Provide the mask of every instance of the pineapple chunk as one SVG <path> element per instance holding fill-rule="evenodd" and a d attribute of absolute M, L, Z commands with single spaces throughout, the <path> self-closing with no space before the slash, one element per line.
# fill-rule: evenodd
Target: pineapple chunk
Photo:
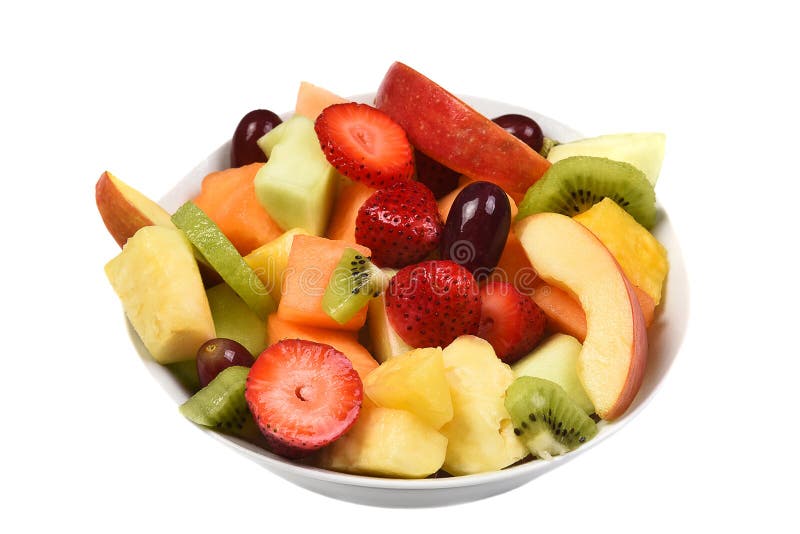
<path fill-rule="evenodd" d="M 390 359 L 371 372 L 367 376 L 364 382 L 364 390 L 368 397 L 379 406 L 406 410 L 418 416 L 433 428 L 438 429 L 453 418 L 453 409 L 448 382 L 446 377 L 441 348 L 420 348 Z"/>
<path fill-rule="evenodd" d="M 528 451 L 514 433 L 512 423 L 504 405 L 505 391 L 514 379 L 514 374 L 510 367 L 497 358 L 491 345 L 486 341 L 474 336 L 461 336 L 444 349 L 443 354 L 446 375 L 450 386 L 454 412 L 453 419 L 439 430 L 448 440 L 447 453 L 443 469 L 453 475 L 462 475 L 499 470 L 528 456 Z"/>
<path fill-rule="evenodd" d="M 105 270 L 108 278 L 122 303 L 128 318 L 144 344 L 155 360 L 162 364 L 172 363 L 195 358 L 198 348 L 207 340 L 215 337 L 215 329 L 208 301 L 190 243 L 182 232 L 174 228 L 154 226 L 140 228 L 127 242 L 119 255 L 107 263 Z"/>
<path fill-rule="evenodd" d="M 371 299 L 368 304 L 367 325 L 372 345 L 372 353 L 375 359 L 381 363 L 391 358 L 411 351 L 414 348 L 407 344 L 396 332 L 389 321 L 385 305 L 385 294 L 381 293 L 379 297 Z M 393 277 L 397 271 L 384 268 L 387 279 Z"/>
<path fill-rule="evenodd" d="M 669 268 L 666 250 L 647 230 L 613 200 L 606 198 L 586 211 L 573 217 L 594 233 L 613 255 L 632 284 L 637 286 L 651 297 L 657 306 L 660 302 L 663 284 Z"/>
<path fill-rule="evenodd" d="M 412 413 L 406 411 L 374 406 L 366 401 L 354 426 L 343 436 L 322 451 L 319 462 L 321 467 L 350 473 L 390 477 L 415 478 L 423 478 L 432 474 L 439 470 L 444 462 L 447 445 L 447 439 Z"/>
<path fill-rule="evenodd" d="M 293 239 L 296 235 L 309 235 L 307 231 L 301 228 L 295 228 L 287 231 L 273 240 L 257 248 L 244 257 L 245 262 L 252 268 L 268 290 L 276 303 L 280 301 L 283 274 L 286 268 Z"/>

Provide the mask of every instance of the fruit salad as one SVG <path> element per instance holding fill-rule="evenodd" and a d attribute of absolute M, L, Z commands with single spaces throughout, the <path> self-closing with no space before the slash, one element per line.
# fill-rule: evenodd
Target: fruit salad
<path fill-rule="evenodd" d="M 390 66 L 371 104 L 353 102 L 306 82 L 300 84 L 295 112 L 283 119 L 269 110 L 253 110 L 242 118 L 232 135 L 230 167 L 205 176 L 199 194 L 171 214 L 107 171 L 96 185 L 97 206 L 107 229 L 122 249 L 104 268 L 130 322 L 151 356 L 184 384 L 190 395 L 179 411 L 193 423 L 245 439 L 289 460 L 358 475 L 405 478 L 467 475 L 504 469 L 523 461 L 543 461 L 572 451 L 593 438 L 604 423 L 624 415 L 637 395 L 647 363 L 649 326 L 658 310 L 668 269 L 667 252 L 650 232 L 656 220 L 655 187 L 664 153 L 663 133 L 615 134 L 569 142 L 548 137 L 533 118 L 515 114 L 487 118 L 425 76 L 400 62 Z"/>

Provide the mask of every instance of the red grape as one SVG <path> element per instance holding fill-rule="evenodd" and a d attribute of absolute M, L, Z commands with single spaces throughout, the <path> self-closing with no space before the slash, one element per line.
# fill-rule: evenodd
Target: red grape
<path fill-rule="evenodd" d="M 240 366 L 251 367 L 254 361 L 254 357 L 246 348 L 236 341 L 225 338 L 214 338 L 204 343 L 197 352 L 197 371 L 202 388 L 209 383 L 223 370 L 232 366 Z"/>
<path fill-rule="evenodd" d="M 516 137 L 524 142 L 537 152 L 541 152 L 544 138 L 541 127 L 532 119 L 526 116 L 517 114 L 508 114 L 493 119 L 494 122 Z"/>
<path fill-rule="evenodd" d="M 283 122 L 273 111 L 258 109 L 246 114 L 240 121 L 232 137 L 231 150 L 231 167 L 238 167 L 257 162 L 266 162 L 267 158 L 257 143 L 258 139 Z"/>

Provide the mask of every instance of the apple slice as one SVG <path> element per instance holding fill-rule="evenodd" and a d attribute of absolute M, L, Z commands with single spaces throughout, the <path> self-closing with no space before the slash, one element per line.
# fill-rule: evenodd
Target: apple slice
<path fill-rule="evenodd" d="M 121 247 L 142 227 L 155 225 L 175 228 L 168 213 L 156 203 L 120 180 L 110 172 L 106 171 L 101 176 L 96 185 L 96 204 L 103 220 L 110 234 Z"/>
<path fill-rule="evenodd" d="M 543 280 L 570 293 L 578 299 L 586 315 L 587 334 L 577 362 L 578 375 L 599 416 L 606 420 L 613 420 L 625 412 L 638 392 L 643 378 L 647 355 L 647 335 L 645 321 L 633 287 L 624 275 L 618 263 L 599 239 L 581 224 L 566 216 L 553 213 L 540 213 L 526 218 L 516 226 L 515 230 L 532 265 Z"/>
<path fill-rule="evenodd" d="M 499 185 L 519 203 L 528 188 L 540 178 L 551 164 L 537 152 L 431 80 L 402 63 L 396 61 L 388 70 L 376 95 L 375 106 L 386 113 L 402 126 L 411 142 L 416 148 L 435 160 L 473 180 L 486 180 Z"/>

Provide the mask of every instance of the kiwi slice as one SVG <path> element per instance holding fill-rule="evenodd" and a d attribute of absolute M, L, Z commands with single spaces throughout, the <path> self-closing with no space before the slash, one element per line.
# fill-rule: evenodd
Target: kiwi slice
<path fill-rule="evenodd" d="M 654 189 L 643 172 L 629 164 L 604 158 L 585 156 L 574 156 L 556 162 L 546 172 L 543 177 L 529 188 L 519 206 L 518 221 L 534 213 L 553 212 L 571 216 L 581 213 L 606 197 L 615 201 L 648 230 L 654 225 L 656 213 Z"/>
<path fill-rule="evenodd" d="M 172 220 L 176 227 L 184 232 L 192 244 L 231 288 L 235 291 L 257 316 L 263 320 L 277 309 L 277 305 L 267 289 L 253 270 L 242 257 L 231 242 L 208 215 L 192 201 L 188 201 L 172 215 Z"/>
<path fill-rule="evenodd" d="M 180 406 L 179 410 L 189 420 L 199 425 L 214 428 L 234 434 L 245 434 L 250 433 L 248 427 L 253 423 L 244 394 L 246 381 L 250 368 L 242 366 L 232 366 L 223 370 L 205 387 L 196 393 Z"/>
<path fill-rule="evenodd" d="M 559 142 L 553 139 L 544 136 L 542 146 L 539 152 L 544 158 L 547 158 L 552 148 L 560 144 Z"/>
<path fill-rule="evenodd" d="M 385 287 L 385 274 L 367 258 L 352 248 L 346 248 L 339 262 L 332 273 L 322 300 L 322 308 L 329 316 L 340 324 L 346 323 L 373 298 L 378 297 Z"/>
<path fill-rule="evenodd" d="M 514 432 L 524 443 L 534 456 L 545 459 L 565 453 L 576 448 L 596 435 L 598 430 L 596 424 L 567 394 L 558 384 L 545 379 L 527 376 L 522 376 L 514 380 L 506 391 L 505 406 L 513 422 Z"/>

